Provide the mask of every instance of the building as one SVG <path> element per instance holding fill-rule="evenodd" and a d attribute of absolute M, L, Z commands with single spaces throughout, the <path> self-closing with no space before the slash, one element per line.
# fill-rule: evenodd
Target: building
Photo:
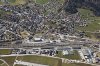
<path fill-rule="evenodd" d="M 70 53 L 66 50 L 63 50 L 62 54 L 64 55 L 68 55 Z"/>
<path fill-rule="evenodd" d="M 44 41 L 40 38 L 34 38 L 34 42 L 39 42 Z"/>

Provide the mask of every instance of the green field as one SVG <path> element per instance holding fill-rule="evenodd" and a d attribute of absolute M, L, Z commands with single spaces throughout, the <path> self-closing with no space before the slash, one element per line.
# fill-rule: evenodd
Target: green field
<path fill-rule="evenodd" d="M 71 64 L 63 63 L 62 66 L 93 66 L 88 64 L 78 63 L 77 64 L 75 63 Z M 23 66 L 21 65 L 14 65 L 17 66 Z"/>
<path fill-rule="evenodd" d="M 44 4 L 48 2 L 48 0 L 36 0 L 36 2 L 40 4 Z"/>
<path fill-rule="evenodd" d="M 63 63 L 62 66 L 92 66 L 92 65 L 80 63 L 73 63 L 71 64 Z"/>
<path fill-rule="evenodd" d="M 9 66 L 13 66 L 13 64 L 15 60 L 16 59 L 20 61 L 20 60 L 23 61 L 30 62 L 34 63 L 47 65 L 52 66 L 92 66 L 88 64 L 78 63 L 71 63 L 73 64 L 69 63 L 71 64 L 63 63 L 62 63 L 61 59 L 48 57 L 40 56 L 30 55 L 26 55 L 28 56 L 21 56 L 15 57 L 17 56 L 5 57 L 0 58 L 2 59 L 7 62 L 7 63 Z M 1 65 L 0 66 L 8 66 L 5 64 Z M 24 66 L 22 65 L 14 65 L 17 66 Z"/>
<path fill-rule="evenodd" d="M 32 0 L 39 4 L 45 4 L 50 0 Z"/>
<path fill-rule="evenodd" d="M 92 11 L 85 9 L 78 9 L 82 19 L 84 19 L 88 20 L 87 24 L 88 22 L 88 25 L 84 27 L 81 27 L 77 26 L 76 29 L 80 31 L 84 31 L 86 33 L 87 37 L 88 37 L 94 40 L 100 40 L 100 38 L 97 38 L 95 34 L 91 33 L 94 32 L 98 30 L 100 30 L 100 17 L 95 16 Z M 99 33 L 99 35 L 100 35 L 100 34 Z"/>
<path fill-rule="evenodd" d="M 30 55 L 26 55 L 28 56 L 20 56 L 16 57 L 16 56 L 2 57 L 1 59 L 2 59 L 7 62 L 7 63 L 9 66 L 13 66 L 13 64 L 15 60 L 16 59 L 20 61 L 21 60 L 22 61 L 34 63 L 47 65 L 52 66 L 62 66 L 62 60 L 57 58 L 46 57 L 42 56 Z M 17 66 L 23 66 L 21 65 L 14 65 Z"/>
<path fill-rule="evenodd" d="M 0 65 L 1 66 L 8 66 L 8 65 L 4 63 L 5 64 Z"/>
<path fill-rule="evenodd" d="M 13 3 L 17 0 L 7 0 L 11 3 Z"/>
<path fill-rule="evenodd" d="M 23 65 L 14 65 L 17 66 L 25 66 Z"/>
<path fill-rule="evenodd" d="M 0 65 L 4 62 L 0 60 Z"/>
<path fill-rule="evenodd" d="M 89 31 L 94 32 L 92 31 L 100 30 L 100 17 L 98 17 L 94 16 L 92 11 L 84 9 L 79 9 L 79 13 L 80 13 L 82 18 L 84 19 L 88 19 L 89 23 L 86 27 L 79 27 L 79 30 L 85 31 Z M 92 20 L 92 21 L 91 22 L 91 20 Z"/>
<path fill-rule="evenodd" d="M 17 0 L 13 3 L 11 3 L 11 5 L 15 5 L 24 4 L 26 3 L 26 0 Z"/>
<path fill-rule="evenodd" d="M 61 51 L 60 52 L 59 50 L 58 55 L 55 55 L 58 57 L 70 59 L 80 60 L 81 58 L 77 51 L 73 51 L 74 53 L 75 54 L 63 55 Z"/>
<path fill-rule="evenodd" d="M 62 62 L 61 63 L 61 59 L 54 58 L 48 57 L 38 56 L 32 55 L 34 56 L 21 56 L 16 59 L 19 60 L 20 60 L 28 62 L 37 63 L 51 66 L 61 66 Z"/>
<path fill-rule="evenodd" d="M 4 57 L 0 58 L 7 62 L 9 66 L 13 66 L 13 64 L 15 60 L 16 57 L 15 56 L 11 56 L 9 57 Z"/>
<path fill-rule="evenodd" d="M 0 55 L 6 55 L 10 54 L 12 50 L 10 49 L 0 49 Z"/>

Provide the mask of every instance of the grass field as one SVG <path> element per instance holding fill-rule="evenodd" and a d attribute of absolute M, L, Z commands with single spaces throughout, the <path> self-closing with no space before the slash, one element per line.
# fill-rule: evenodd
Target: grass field
<path fill-rule="evenodd" d="M 65 58 L 70 59 L 80 60 L 81 58 L 77 51 L 74 51 L 74 54 L 70 55 L 63 55 L 61 51 L 59 51 L 57 57 Z"/>
<path fill-rule="evenodd" d="M 6 55 L 10 54 L 12 50 L 10 49 L 0 49 L 0 55 Z"/>
<path fill-rule="evenodd" d="M 0 65 L 4 62 L 0 60 Z"/>
<path fill-rule="evenodd" d="M 4 63 L 5 64 L 0 65 L 1 66 L 8 66 L 8 65 Z"/>
<path fill-rule="evenodd" d="M 32 0 L 39 4 L 45 4 L 50 0 Z"/>
<path fill-rule="evenodd" d="M 13 3 L 17 0 L 8 0 L 9 2 Z"/>
<path fill-rule="evenodd" d="M 92 65 L 80 63 L 75 63 L 71 64 L 63 63 L 62 66 L 92 66 Z"/>
<path fill-rule="evenodd" d="M 40 56 L 31 55 L 27 56 L 21 56 L 15 57 L 17 56 L 5 57 L 0 58 L 4 60 L 8 63 L 9 66 L 13 66 L 13 64 L 15 60 L 15 59 L 28 62 L 34 63 L 47 65 L 52 66 L 62 66 L 62 60 L 61 59 L 48 57 Z M 17 66 L 23 66 L 21 65 L 14 65 Z"/>
<path fill-rule="evenodd" d="M 95 34 L 91 33 L 92 32 L 96 32 L 94 31 L 100 30 L 100 17 L 95 16 L 92 11 L 84 9 L 79 9 L 79 12 L 83 20 L 84 19 L 88 20 L 88 25 L 84 27 L 79 27 L 78 25 L 77 29 L 81 31 L 84 31 L 88 37 L 92 39 L 98 41 L 96 40 L 100 40 L 100 38 L 98 39 Z"/>
<path fill-rule="evenodd" d="M 51 66 L 92 66 L 88 64 L 78 63 L 71 63 L 73 64 L 62 63 L 61 59 L 48 57 L 40 56 L 30 55 L 26 55 L 28 56 L 21 56 L 15 57 L 17 56 L 6 57 L 2 57 L 2 59 L 6 61 L 9 66 L 13 66 L 13 64 L 15 60 L 15 59 L 23 61 L 35 63 L 39 64 L 43 64 Z M 5 64 L 1 65 L 0 66 L 8 66 Z M 24 66 L 22 65 L 14 65 L 17 66 Z"/>
<path fill-rule="evenodd" d="M 92 11 L 84 9 L 79 9 L 79 13 L 80 13 L 82 18 L 84 19 L 88 19 L 90 22 L 88 25 L 89 26 L 83 27 L 78 28 L 83 31 L 89 31 L 94 32 L 92 31 L 100 30 L 100 17 L 97 17 L 93 15 Z M 92 20 L 93 21 L 91 21 L 91 20 Z"/>
<path fill-rule="evenodd" d="M 15 60 L 16 57 L 15 56 L 12 56 L 8 57 L 2 57 L 3 60 L 7 62 L 9 66 L 13 66 L 13 64 Z"/>
<path fill-rule="evenodd" d="M 36 0 L 36 2 L 40 4 L 44 4 L 48 2 L 48 0 Z"/>
<path fill-rule="evenodd" d="M 11 2 L 11 5 L 15 5 L 24 4 L 26 3 L 26 0 L 16 0 L 15 2 Z"/>
<path fill-rule="evenodd" d="M 14 65 L 17 66 L 25 66 L 23 65 Z"/>
<path fill-rule="evenodd" d="M 20 60 L 28 62 L 37 63 L 51 66 L 61 66 L 62 62 L 61 64 L 61 59 L 53 58 L 48 57 L 38 56 L 32 55 L 34 56 L 21 56 L 16 59 L 19 60 Z"/>

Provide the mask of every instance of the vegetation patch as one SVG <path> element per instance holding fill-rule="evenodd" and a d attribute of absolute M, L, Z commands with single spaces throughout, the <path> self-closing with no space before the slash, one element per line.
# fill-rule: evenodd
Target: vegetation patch
<path fill-rule="evenodd" d="M 13 3 L 17 0 L 8 0 L 8 2 Z"/>
<path fill-rule="evenodd" d="M 81 63 L 74 63 L 66 64 L 68 63 L 63 63 L 62 66 L 92 66 L 92 65 Z"/>
<path fill-rule="evenodd" d="M 4 62 L 0 60 L 0 65 Z"/>
<path fill-rule="evenodd" d="M 15 66 L 23 66 L 25 65 L 20 65 L 16 64 Z"/>
<path fill-rule="evenodd" d="M 12 49 L 0 49 L 0 55 L 7 55 L 11 53 L 12 51 Z"/>
<path fill-rule="evenodd" d="M 73 53 L 74 54 L 63 55 L 62 52 L 63 51 L 59 51 L 57 55 L 56 56 L 58 57 L 70 59 L 76 60 L 80 60 L 81 58 L 78 52 L 79 51 L 74 50 Z"/>
<path fill-rule="evenodd" d="M 0 65 L 1 66 L 8 66 L 5 62 L 4 64 Z"/>
<path fill-rule="evenodd" d="M 52 66 L 62 66 L 61 63 L 62 65 L 62 60 L 61 59 L 48 57 L 40 56 L 33 55 L 31 56 L 20 56 L 16 59 L 19 60 L 21 60 L 27 62 L 35 63 L 47 65 Z"/>
<path fill-rule="evenodd" d="M 100 23 L 99 25 L 100 21 L 100 17 L 95 17 L 97 16 L 93 15 L 93 12 L 89 10 L 83 9 L 79 9 L 79 12 L 82 18 L 88 20 L 89 22 L 88 21 L 89 24 L 87 26 L 83 27 L 79 27 L 80 30 L 85 31 L 91 31 L 91 32 L 95 31 L 100 30 Z"/>
<path fill-rule="evenodd" d="M 16 56 L 10 56 L 8 57 L 2 57 L 3 60 L 7 62 L 9 66 L 13 66 L 13 64 L 15 60 Z"/>
<path fill-rule="evenodd" d="M 94 34 L 91 32 L 99 31 L 100 29 L 100 17 L 95 16 L 92 11 L 84 9 L 78 9 L 82 19 L 87 20 L 88 25 L 83 27 L 78 26 L 77 29 L 81 31 L 84 31 L 85 32 L 87 37 L 92 38 L 90 39 L 98 40 L 98 37 Z"/>
<path fill-rule="evenodd" d="M 47 3 L 49 1 L 47 0 L 36 0 L 36 3 L 43 4 Z"/>

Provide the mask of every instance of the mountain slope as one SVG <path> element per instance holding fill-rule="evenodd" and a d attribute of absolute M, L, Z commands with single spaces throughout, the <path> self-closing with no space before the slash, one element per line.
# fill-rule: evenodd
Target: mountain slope
<path fill-rule="evenodd" d="M 65 0 L 65 5 L 64 3 L 65 7 L 64 8 L 66 12 L 67 12 L 72 14 L 78 12 L 77 8 L 85 8 L 90 10 L 94 12 L 93 13 L 97 16 L 100 16 L 100 0 Z"/>

